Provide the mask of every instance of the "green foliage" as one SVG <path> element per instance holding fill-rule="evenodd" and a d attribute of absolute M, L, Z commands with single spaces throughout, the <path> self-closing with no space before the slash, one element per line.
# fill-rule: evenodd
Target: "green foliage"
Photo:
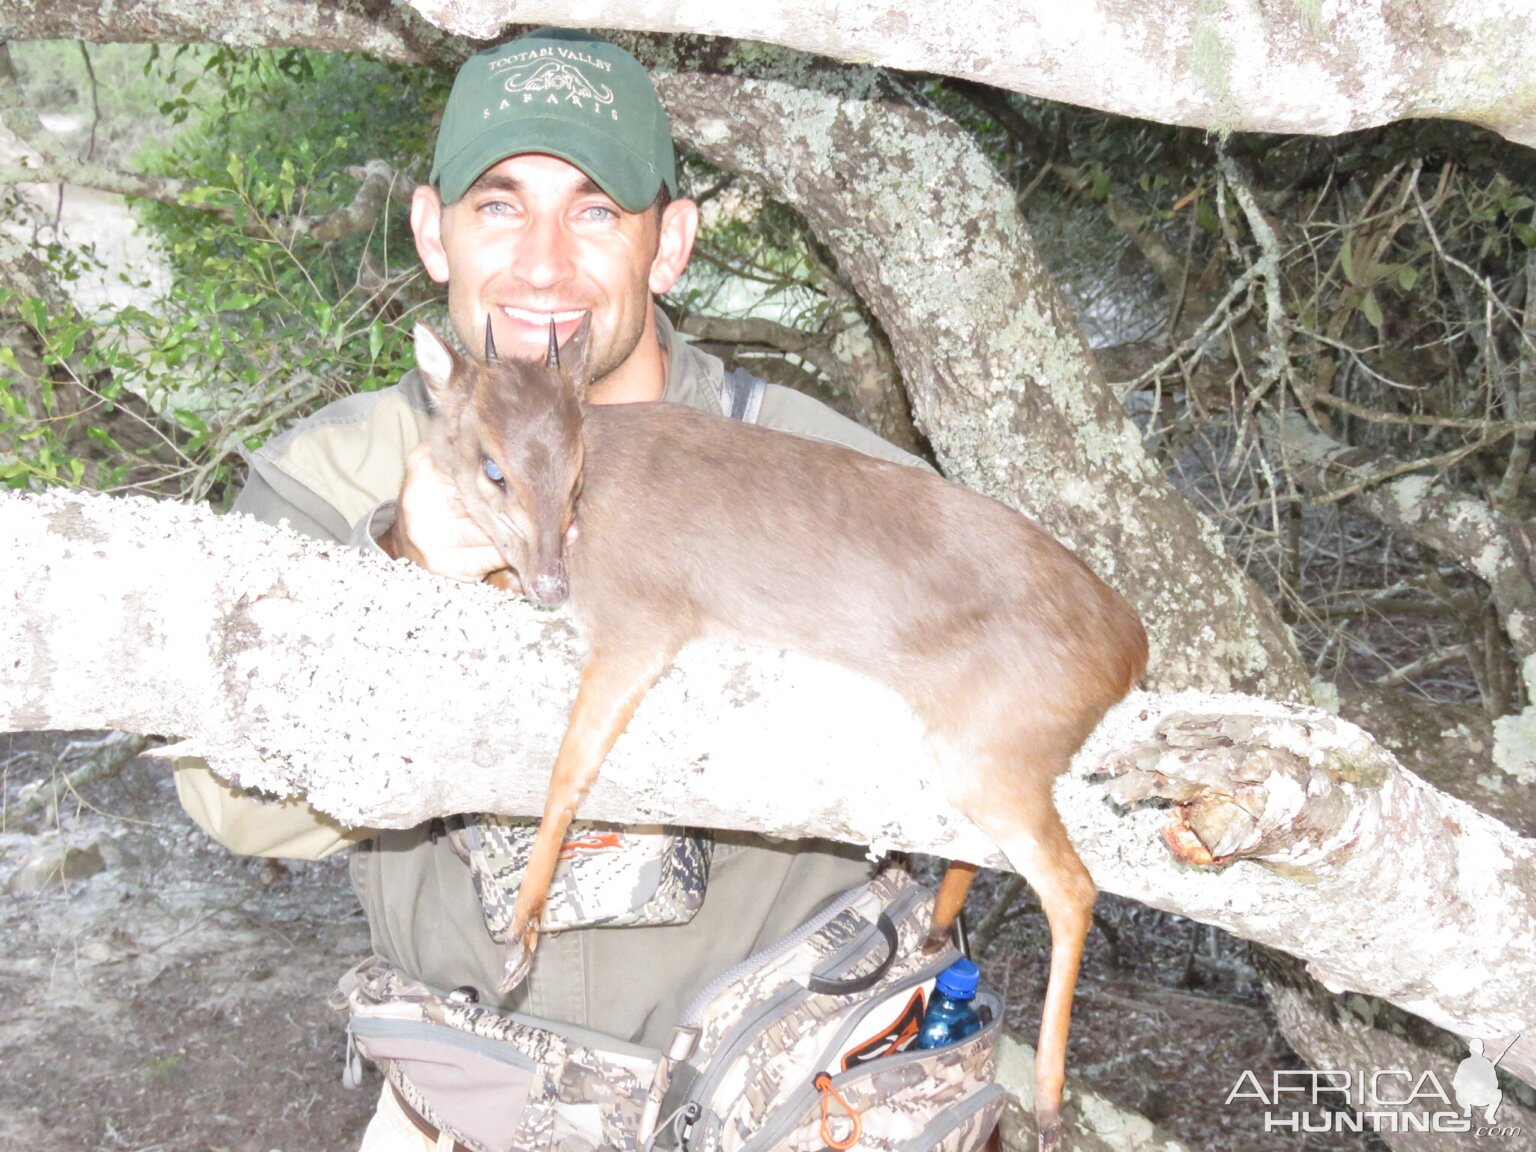
<path fill-rule="evenodd" d="M 20 318 L 31 355 L 0 357 L 0 483 L 151 487 L 226 504 L 239 482 L 238 454 L 336 395 L 392 385 L 412 363 L 406 318 L 416 261 L 403 211 L 395 204 L 371 230 L 329 241 L 289 233 L 290 220 L 321 217 L 351 202 L 361 180 L 347 168 L 382 158 L 408 187 L 424 171 L 433 122 L 446 92 L 437 75 L 348 56 L 221 50 L 154 54 L 145 68 L 146 84 L 158 90 L 157 110 L 179 127 L 168 142 L 147 144 L 139 156 L 142 169 L 190 182 L 184 206 L 140 205 L 171 266 L 171 288 L 149 308 L 125 308 L 85 318 L 8 290 L 0 299 L 0 315 Z M 54 281 L 71 281 L 83 257 L 55 244 L 35 249 Z M 124 387 L 154 428 L 137 449 L 122 442 Z"/>
<path fill-rule="evenodd" d="M 294 215 L 321 215 L 348 204 L 359 182 L 347 169 L 375 158 L 385 160 L 406 181 L 423 176 L 429 164 L 431 134 L 446 91 L 439 76 L 425 69 L 385 64 L 357 56 L 311 53 L 298 50 L 249 52 L 221 48 L 202 61 L 198 73 L 187 78 L 174 60 L 167 64 L 167 81 L 179 95 L 169 103 L 172 115 L 185 115 L 185 126 L 168 147 L 149 147 L 140 159 L 147 170 L 200 184 L 197 202 L 234 211 L 236 229 L 208 227 L 206 213 L 156 204 L 145 206 L 146 219 L 166 237 L 176 273 L 197 279 L 219 269 L 221 261 L 237 261 L 265 242 L 238 232 L 250 222 Z M 364 252 L 373 244 L 375 257 L 394 267 L 414 265 L 408 232 L 399 218 L 386 235 L 360 235 L 328 245 L 296 246 L 295 264 L 323 266 L 323 274 L 308 278 L 330 280 L 334 297 L 354 282 Z M 303 277 L 298 267 L 289 270 L 287 280 Z M 189 102 L 205 92 L 208 96 L 199 107 Z"/>

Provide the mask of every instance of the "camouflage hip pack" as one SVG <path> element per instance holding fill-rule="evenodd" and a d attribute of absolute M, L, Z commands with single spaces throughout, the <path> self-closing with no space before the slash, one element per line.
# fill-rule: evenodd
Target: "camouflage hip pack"
<path fill-rule="evenodd" d="M 799 929 L 710 982 L 686 1012 L 665 1054 L 591 1032 L 478 1005 L 467 991 L 442 993 L 410 979 L 377 957 L 345 976 L 331 1002 L 350 1011 L 347 1075 L 355 1084 L 362 1055 L 377 1062 L 404 1101 L 427 1122 L 475 1152 L 819 1152 L 857 1148 L 896 1152 L 971 1152 L 982 1147 L 1001 1114 L 1004 1093 L 993 1081 L 993 1059 L 1003 1017 L 1002 1000 L 983 988 L 976 997 L 982 1030 L 948 1047 L 923 1052 L 912 1047 L 937 975 L 960 955 L 953 947 L 923 953 L 932 896 L 899 870 L 890 870 L 839 897 Z"/>
<path fill-rule="evenodd" d="M 565 839 L 539 927 L 548 932 L 579 928 L 685 924 L 703 903 L 714 843 L 706 831 L 661 826 L 621 826 L 575 821 Z M 494 940 L 505 943 L 515 900 L 538 828 L 538 821 L 489 815 L 451 818 L 448 822 L 450 847 L 468 866 L 488 930 Z"/>
<path fill-rule="evenodd" d="M 632 1148 L 646 1091 L 654 1076 L 657 1052 L 588 1031 L 478 1005 L 465 991 L 443 993 L 410 979 L 384 959 L 374 956 L 345 975 L 330 999 L 331 1007 L 350 1012 L 343 1084 L 359 1087 L 363 1056 L 376 1063 L 407 1106 L 429 1124 L 474 1152 L 585 1152 Z"/>
<path fill-rule="evenodd" d="M 900 870 L 888 870 L 864 886 L 851 890 L 790 936 L 719 977 L 690 1006 L 662 1060 L 641 1123 L 639 1139 L 644 1152 L 819 1152 L 848 1149 L 966 1152 L 982 1147 L 1001 1115 L 1005 1094 L 994 1082 L 994 1054 L 1005 1007 L 999 996 L 983 988 L 976 996 L 982 1030 L 947 1047 L 927 1051 L 912 1048 L 937 976 L 960 956 L 953 946 L 924 953 L 932 896 Z"/>

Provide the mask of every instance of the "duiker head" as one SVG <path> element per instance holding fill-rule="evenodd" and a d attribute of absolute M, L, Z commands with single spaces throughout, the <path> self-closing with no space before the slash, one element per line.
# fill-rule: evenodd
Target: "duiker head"
<path fill-rule="evenodd" d="M 427 327 L 418 324 L 414 332 L 417 363 L 433 403 L 432 448 L 436 463 L 451 477 L 469 516 L 491 540 L 508 567 L 515 571 L 528 600 L 539 607 L 557 607 L 570 592 L 565 551 L 576 536 L 574 516 L 582 472 L 581 401 L 586 385 L 590 314 L 562 348 L 556 348 L 552 331 L 549 354 L 543 362 L 497 359 L 488 322 L 484 363 L 458 355 Z"/>

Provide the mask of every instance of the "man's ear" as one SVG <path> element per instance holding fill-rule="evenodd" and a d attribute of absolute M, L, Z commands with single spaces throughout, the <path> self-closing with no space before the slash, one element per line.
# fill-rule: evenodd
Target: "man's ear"
<path fill-rule="evenodd" d="M 699 214 L 697 204 L 692 200 L 680 199 L 670 202 L 664 210 L 660 224 L 658 250 L 652 263 L 648 283 L 652 295 L 661 295 L 670 291 L 687 266 L 698 230 Z"/>
<path fill-rule="evenodd" d="M 413 192 L 410 216 L 410 221 L 419 258 L 432 280 L 438 283 L 446 283 L 449 278 L 448 263 L 441 235 L 443 205 L 438 192 L 430 186 L 418 185 Z"/>

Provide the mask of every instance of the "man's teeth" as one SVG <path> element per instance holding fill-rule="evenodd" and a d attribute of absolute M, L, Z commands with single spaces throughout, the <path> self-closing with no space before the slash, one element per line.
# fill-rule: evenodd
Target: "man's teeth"
<path fill-rule="evenodd" d="M 552 322 L 558 324 L 579 321 L 585 313 L 581 310 L 551 313 L 531 311 L 502 305 L 501 310 L 510 318 L 523 322 L 546 325 Z"/>

